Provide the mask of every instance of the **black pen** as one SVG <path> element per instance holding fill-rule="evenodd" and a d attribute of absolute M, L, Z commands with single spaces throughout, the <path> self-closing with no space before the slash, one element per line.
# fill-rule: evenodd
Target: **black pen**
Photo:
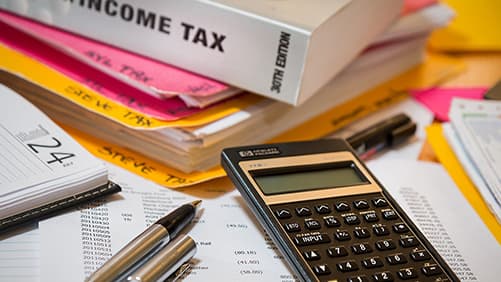
<path fill-rule="evenodd" d="M 122 276 L 132 268 L 136 269 L 140 262 L 145 260 L 145 257 L 151 257 L 159 250 L 177 236 L 183 228 L 187 226 L 195 216 L 196 210 L 202 200 L 198 200 L 187 204 L 182 205 L 154 223 L 120 250 L 90 276 L 86 281 L 98 282 L 99 281 L 112 281 Z"/>
<path fill-rule="evenodd" d="M 372 156 L 376 153 L 388 147 L 395 146 L 404 142 L 414 134 L 417 126 L 406 114 L 401 113 L 396 115 L 375 124 L 347 138 L 346 141 L 350 144 L 361 159 L 365 160 Z"/>

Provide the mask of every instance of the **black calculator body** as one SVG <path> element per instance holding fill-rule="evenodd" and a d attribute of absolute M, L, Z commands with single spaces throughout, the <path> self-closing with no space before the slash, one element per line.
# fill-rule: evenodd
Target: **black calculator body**
<path fill-rule="evenodd" d="M 454 273 L 394 200 L 358 158 L 348 143 L 340 139 L 321 140 L 272 144 L 231 148 L 224 149 L 222 153 L 222 166 L 262 225 L 269 234 L 295 273 L 304 281 L 344 281 L 460 281 Z"/>

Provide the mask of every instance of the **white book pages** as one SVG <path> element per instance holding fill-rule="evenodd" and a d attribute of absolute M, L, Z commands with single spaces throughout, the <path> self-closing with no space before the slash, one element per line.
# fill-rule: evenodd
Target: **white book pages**
<path fill-rule="evenodd" d="M 394 40 L 398 40 L 398 38 L 416 36 L 414 35 L 427 33 L 433 30 L 446 25 L 455 15 L 454 10 L 443 4 L 437 3 L 401 17 L 400 19 L 373 42 L 373 45 L 375 45 Z"/>

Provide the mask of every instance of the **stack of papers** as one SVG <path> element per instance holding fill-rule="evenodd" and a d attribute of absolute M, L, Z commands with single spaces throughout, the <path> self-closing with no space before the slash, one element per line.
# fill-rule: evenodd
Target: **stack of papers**
<path fill-rule="evenodd" d="M 299 106 L 295 107 L 247 93 L 243 93 L 204 108 L 190 107 L 179 98 L 182 94 L 162 100 L 153 100 L 155 95 L 166 95 L 167 91 L 158 91 L 153 95 L 143 93 L 137 83 L 129 84 L 130 80 L 116 74 L 90 63 L 88 58 L 82 60 L 84 49 L 69 47 L 67 34 L 47 40 L 50 30 L 42 29 L 36 35 L 32 30 L 33 26 L 22 26 L 19 18 L 14 22 L 11 15 L 0 17 L 3 30 L 0 48 L 0 55 L 6 59 L 1 62 L 1 80 L 24 95 L 58 121 L 102 139 L 131 149 L 151 159 L 186 173 L 205 171 L 218 165 L 220 149 L 230 146 L 265 142 L 276 136 L 360 95 L 421 63 L 425 57 L 424 52 L 427 37 L 431 31 L 447 23 L 454 14 L 445 5 L 433 4 L 406 14 L 337 76 L 311 98 Z M 235 89 L 222 87 L 217 93 L 235 93 Z M 364 100 L 361 98 L 359 107 L 364 108 Z M 146 91 L 159 90 L 157 85 Z M 293 139 L 304 138 L 296 135 Z M 436 77 L 436 82 L 444 77 Z"/>
<path fill-rule="evenodd" d="M 449 117 L 451 126 L 444 126 L 444 133 L 456 154 L 463 167 L 491 210 L 501 224 L 501 102 L 497 101 L 477 100 L 472 100 L 456 98 L 452 102 Z"/>

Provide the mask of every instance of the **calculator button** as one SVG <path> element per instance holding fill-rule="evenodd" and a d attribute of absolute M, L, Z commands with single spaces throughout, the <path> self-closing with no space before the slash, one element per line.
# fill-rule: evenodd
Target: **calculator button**
<path fill-rule="evenodd" d="M 347 282 L 369 282 L 369 279 L 364 275 L 359 275 L 361 276 L 357 276 L 349 277 L 347 280 Z"/>
<path fill-rule="evenodd" d="M 426 275 L 427 276 L 432 276 L 437 275 L 442 273 L 442 270 L 436 265 L 428 265 L 421 268 L 422 273 Z"/>
<path fill-rule="evenodd" d="M 296 232 L 301 231 L 301 228 L 299 223 L 294 222 L 285 224 L 284 223 L 284 227 L 287 232 Z"/>
<path fill-rule="evenodd" d="M 416 251 L 412 251 L 410 255 L 413 260 L 416 261 L 422 261 L 430 259 L 430 257 L 429 253 L 425 250 L 414 250 Z"/>
<path fill-rule="evenodd" d="M 313 269 L 316 275 L 327 275 L 331 273 L 330 269 L 329 268 L 326 264 L 321 264 L 323 265 L 317 265 L 313 267 Z"/>
<path fill-rule="evenodd" d="M 397 223 L 393 225 L 393 230 L 397 233 L 405 233 L 409 231 L 408 227 L 403 223 Z"/>
<path fill-rule="evenodd" d="M 325 223 L 327 227 L 336 227 L 341 226 L 341 224 L 339 220 L 332 216 L 325 216 L 327 217 L 323 217 Z"/>
<path fill-rule="evenodd" d="M 335 238 L 340 241 L 344 241 L 352 239 L 351 238 L 350 233 L 346 230 L 336 230 L 336 232 L 334 234 Z"/>
<path fill-rule="evenodd" d="M 327 250 L 328 255 L 331 257 L 341 257 L 346 256 L 349 254 L 344 246 L 338 246 L 336 247 L 329 247 Z"/>
<path fill-rule="evenodd" d="M 313 233 L 299 234 L 294 237 L 294 241 L 296 245 L 301 246 L 315 245 L 316 244 L 328 243 L 331 241 L 327 234 L 325 233 L 320 233 L 316 232 L 318 233 Z"/>
<path fill-rule="evenodd" d="M 400 239 L 399 242 L 401 246 L 406 248 L 415 246 L 419 245 L 419 243 L 417 239 L 413 236 L 409 236 Z"/>
<path fill-rule="evenodd" d="M 372 249 L 369 243 L 358 243 L 351 246 L 352 251 L 356 254 L 361 254 L 368 253 L 372 252 Z"/>
<path fill-rule="evenodd" d="M 378 216 L 377 215 L 374 211 L 369 211 L 371 212 L 367 212 L 363 214 L 363 217 L 366 222 L 375 222 L 379 220 Z"/>
<path fill-rule="evenodd" d="M 379 281 L 389 282 L 394 281 L 393 276 L 389 271 L 384 271 L 386 272 L 375 273 L 373 276 L 374 281 L 381 282 Z"/>
<path fill-rule="evenodd" d="M 382 267 L 384 264 L 382 260 L 378 257 L 372 257 L 370 258 L 369 258 L 362 260 L 362 264 L 364 267 L 369 269 L 372 268 Z"/>
<path fill-rule="evenodd" d="M 339 202 L 335 204 L 335 209 L 339 212 L 348 211 L 350 210 L 350 206 L 345 202 Z"/>
<path fill-rule="evenodd" d="M 387 250 L 395 249 L 396 247 L 392 239 L 387 239 L 383 240 L 380 240 L 376 242 L 376 247 L 377 249 L 382 251 Z"/>
<path fill-rule="evenodd" d="M 314 219 L 305 219 L 305 227 L 309 230 L 317 230 L 321 228 L 321 226 L 320 222 Z"/>
<path fill-rule="evenodd" d="M 418 276 L 416 270 L 413 268 L 403 268 L 405 269 L 400 269 L 397 273 L 398 277 L 403 280 L 407 280 L 415 278 Z"/>
<path fill-rule="evenodd" d="M 353 214 L 346 214 L 348 215 L 343 215 L 344 221 L 346 224 L 351 225 L 355 225 L 360 223 L 360 221 L 357 215 Z"/>
<path fill-rule="evenodd" d="M 277 217 L 280 219 L 284 219 L 291 218 L 292 216 L 291 212 L 287 209 L 280 209 L 275 212 Z"/>
<path fill-rule="evenodd" d="M 384 219 L 389 220 L 393 220 L 398 218 L 398 216 L 394 210 L 392 209 L 384 209 L 386 210 L 382 210 L 382 215 Z"/>
<path fill-rule="evenodd" d="M 336 264 L 338 270 L 342 272 L 346 272 L 355 271 L 359 269 L 358 266 L 354 260 L 348 260 L 350 261 L 339 262 L 341 263 Z"/>
<path fill-rule="evenodd" d="M 378 224 L 380 225 L 374 225 L 373 228 L 374 233 L 378 236 L 382 236 L 387 235 L 391 232 L 389 230 L 385 225 L 381 224 Z"/>
<path fill-rule="evenodd" d="M 399 253 L 398 254 L 394 254 L 386 257 L 386 260 L 392 265 L 398 264 L 402 264 L 407 263 L 407 259 L 406 258 L 403 254 Z"/>
<path fill-rule="evenodd" d="M 370 233 L 368 229 L 363 227 L 356 227 L 354 231 L 354 233 L 355 237 L 360 238 L 366 238 L 370 237 Z"/>
<path fill-rule="evenodd" d="M 372 200 L 373 204 L 377 207 L 383 207 L 388 206 L 388 204 L 386 200 L 387 199 L 381 198 L 376 198 Z"/>
<path fill-rule="evenodd" d="M 369 202 L 368 204 L 367 200 L 356 200 L 353 202 L 353 206 L 354 204 L 355 208 L 360 209 L 365 209 L 369 208 Z"/>
<path fill-rule="evenodd" d="M 303 252 L 303 254 L 304 258 L 309 261 L 319 260 L 321 257 L 318 251 L 316 250 L 311 250 Z"/>
<path fill-rule="evenodd" d="M 326 214 L 331 212 L 331 210 L 328 204 L 321 204 L 316 206 L 315 205 L 315 209 L 317 213 L 322 214 Z"/>
<path fill-rule="evenodd" d="M 308 216 L 312 214 L 311 210 L 307 207 L 300 207 L 295 209 L 297 215 L 300 216 Z"/>

